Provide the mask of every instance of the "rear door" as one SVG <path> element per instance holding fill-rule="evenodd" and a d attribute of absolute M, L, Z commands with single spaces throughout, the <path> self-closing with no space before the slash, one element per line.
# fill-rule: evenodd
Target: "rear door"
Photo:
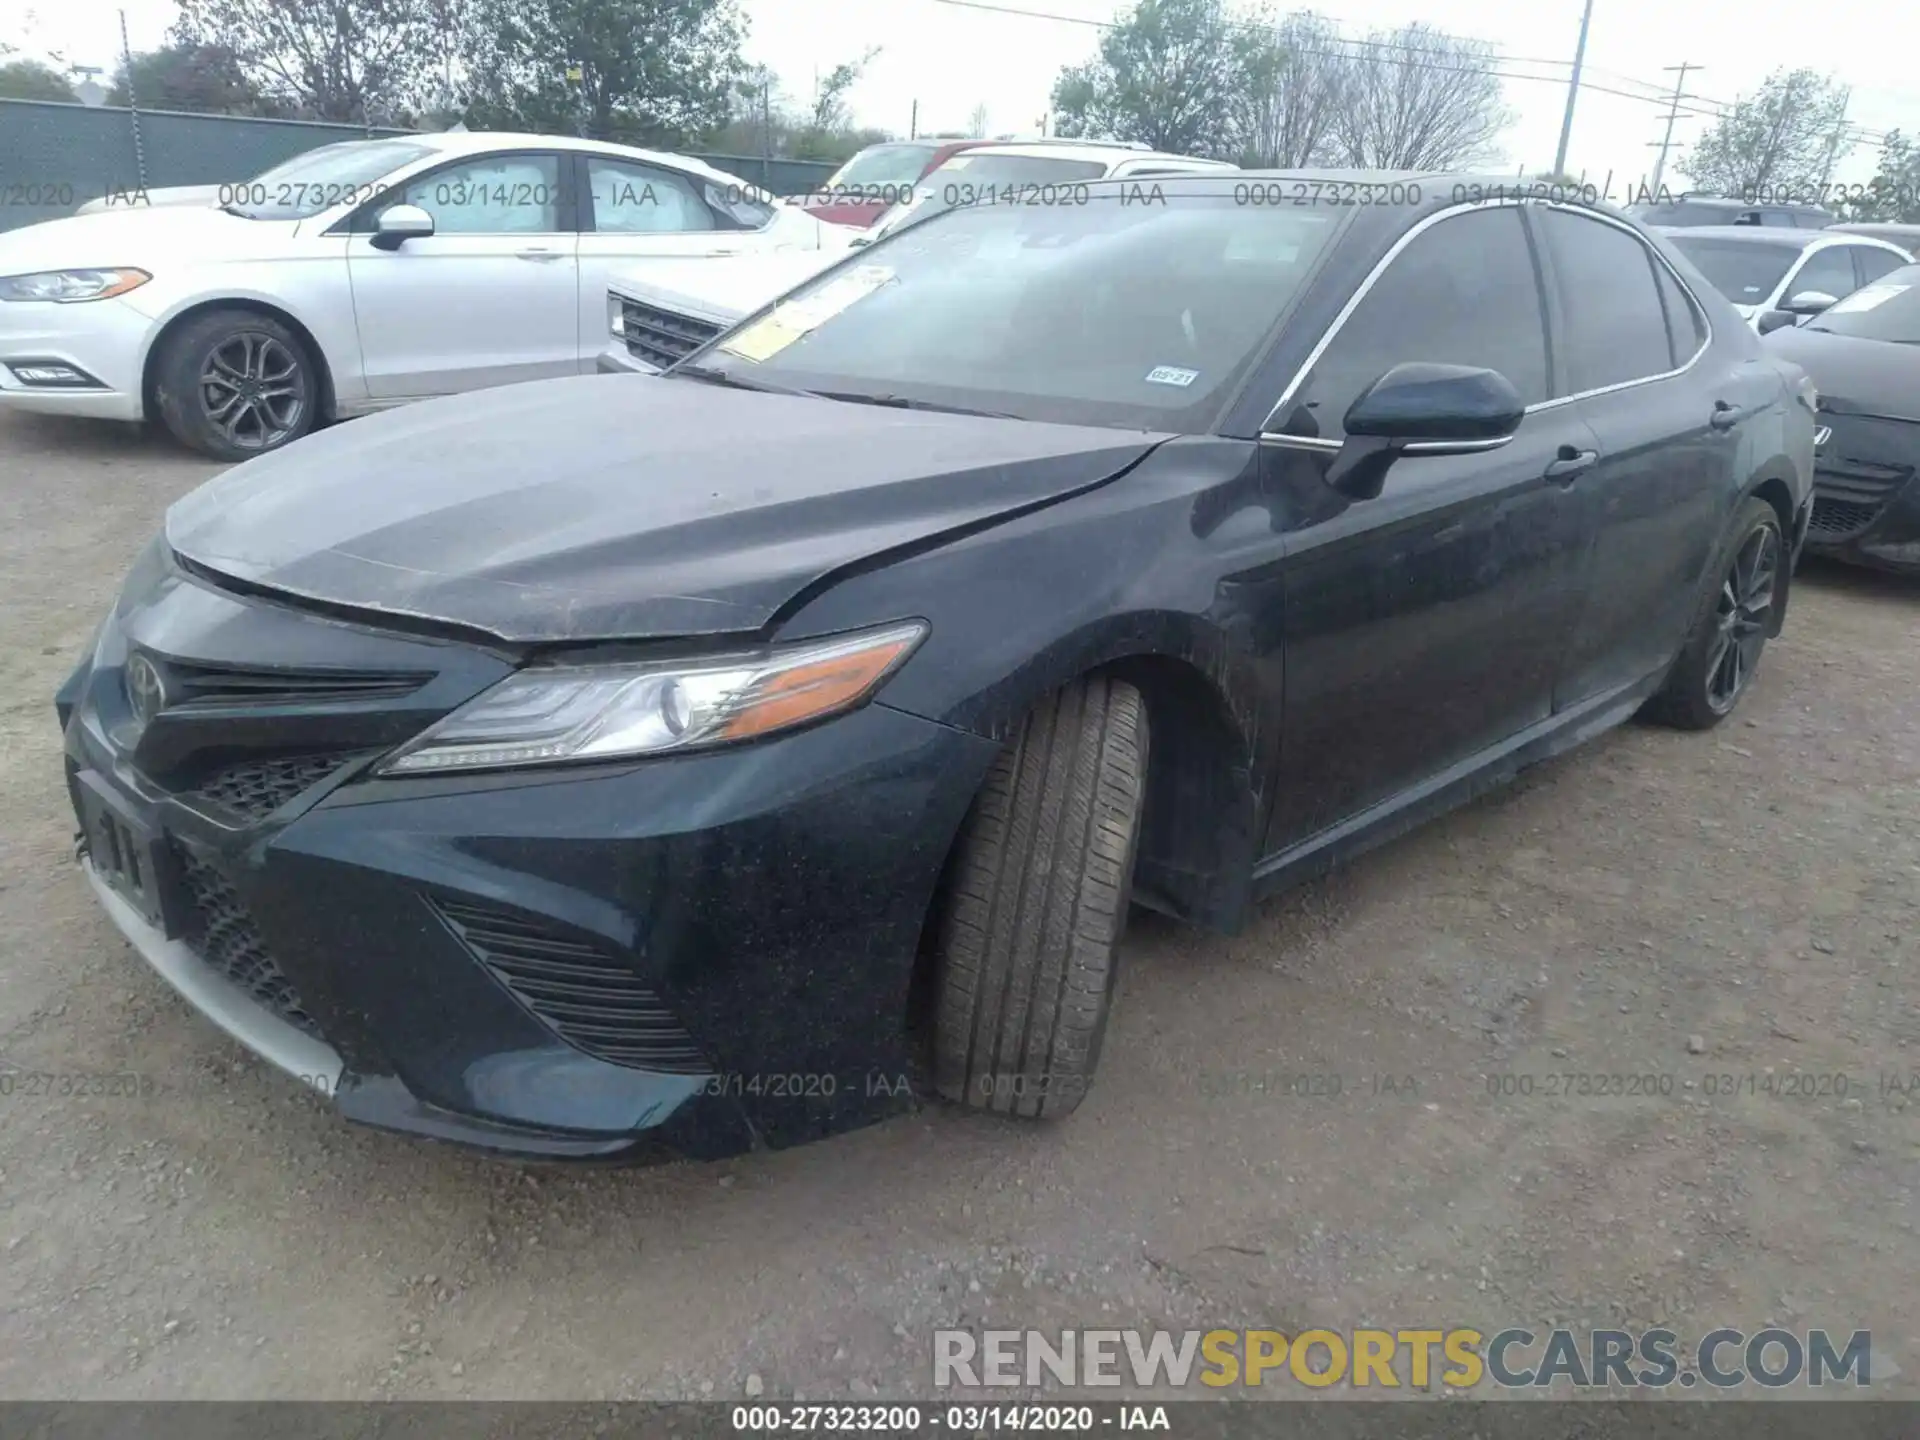
<path fill-rule="evenodd" d="M 1581 538 L 1579 503 L 1548 475 L 1554 465 L 1594 447 L 1578 413 L 1565 408 L 1534 411 L 1507 444 L 1478 454 L 1404 455 L 1389 469 L 1381 496 L 1348 502 L 1322 479 L 1342 439 L 1342 417 L 1362 391 L 1392 366 L 1415 360 L 1481 366 L 1500 371 L 1530 403 L 1546 402 L 1552 386 L 1539 282 L 1521 206 L 1508 204 L 1453 211 L 1414 234 L 1334 332 L 1262 440 L 1272 484 L 1302 499 L 1303 515 L 1291 533 L 1284 575 L 1285 693 L 1280 776 L 1266 848 L 1282 852 L 1419 788 L 1548 718 L 1557 655 L 1576 602 L 1565 583 Z"/>
<path fill-rule="evenodd" d="M 1660 670 L 1677 652 L 1699 593 L 1698 587 L 1730 509 L 1746 417 L 1759 413 L 1778 395 L 1779 377 L 1743 343 L 1710 348 L 1703 313 L 1669 267 L 1633 229 L 1578 207 L 1546 206 L 1539 213 L 1551 279 L 1548 289 L 1556 353 L 1564 357 L 1554 405 L 1580 414 L 1598 439 L 1595 464 L 1566 481 L 1581 506 L 1588 541 L 1576 576 L 1569 577 L 1581 599 L 1563 644 L 1553 703 L 1557 712 L 1624 690 Z"/>
<path fill-rule="evenodd" d="M 347 250 L 353 307 L 370 397 L 390 399 L 421 397 L 576 372 L 579 346 L 574 222 L 563 158 L 557 152 L 513 151 L 456 160 L 406 181 L 399 197 L 388 197 L 355 216 Z M 416 206 L 434 216 L 435 232 L 384 250 L 373 243 L 376 210 L 398 202 Z M 605 327 L 604 318 L 595 327 L 596 343 Z"/>

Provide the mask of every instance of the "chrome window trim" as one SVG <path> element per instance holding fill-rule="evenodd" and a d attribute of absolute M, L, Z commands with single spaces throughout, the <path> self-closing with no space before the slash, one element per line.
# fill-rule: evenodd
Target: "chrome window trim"
<path fill-rule="evenodd" d="M 1335 451 L 1342 442 L 1331 438 L 1289 436 L 1269 428 L 1287 406 L 1351 316 L 1395 259 L 1420 235 L 1448 219 L 1479 210 L 1536 205 L 1570 212 L 1626 232 L 1669 273 L 1693 309 L 1704 331 L 1704 339 L 1684 364 L 1660 373 L 1537 402 L 1525 408 L 1524 415 L 1550 410 L 1578 401 L 1676 377 L 1689 371 L 1712 346 L 1714 333 L 1711 314 L 1678 271 L 1633 224 L 1585 206 L 1528 197 L 1503 197 L 1451 206 L 1433 213 L 1404 233 L 1374 267 L 1328 326 L 1276 401 L 1262 427 L 1259 438 L 1297 448 Z M 1429 453 L 1409 447 L 1409 453 Z"/>

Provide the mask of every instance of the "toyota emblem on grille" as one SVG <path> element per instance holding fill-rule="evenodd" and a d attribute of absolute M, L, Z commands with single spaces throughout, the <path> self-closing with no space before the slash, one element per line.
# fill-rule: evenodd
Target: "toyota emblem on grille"
<path fill-rule="evenodd" d="M 143 725 L 147 723 L 166 706 L 167 700 L 164 680 L 158 668 L 144 656 L 136 654 L 129 658 L 125 668 L 124 683 L 130 707 L 136 719 Z"/>

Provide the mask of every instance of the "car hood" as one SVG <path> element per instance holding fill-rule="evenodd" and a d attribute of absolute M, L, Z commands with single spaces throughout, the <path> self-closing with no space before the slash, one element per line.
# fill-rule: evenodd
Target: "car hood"
<path fill-rule="evenodd" d="M 1836 334 L 1805 327 L 1786 327 L 1763 337 L 1763 343 L 1779 355 L 1801 366 L 1809 374 L 1825 405 L 1837 411 L 1911 421 L 1920 419 L 1920 346 Z"/>
<path fill-rule="evenodd" d="M 665 260 L 615 274 L 608 287 L 619 295 L 682 313 L 691 313 L 727 326 L 750 314 L 841 259 L 838 252 L 790 251 L 715 258 Z"/>
<path fill-rule="evenodd" d="M 33 224 L 0 234 L 0 274 L 18 274 L 51 269 L 127 266 L 155 269 L 171 261 L 198 263 L 211 259 L 238 258 L 257 253 L 274 253 L 294 230 L 297 222 L 248 220 L 211 206 L 187 204 L 150 207 L 121 207 Z"/>
<path fill-rule="evenodd" d="M 686 379 L 600 375 L 536 382 L 426 403 L 337 426 L 233 469 L 175 503 L 164 532 L 174 552 L 205 571 L 311 602 L 479 631 L 513 644 L 750 633 L 765 629 L 789 601 L 844 568 L 1094 486 L 1123 472 L 1168 437 L 1162 434 L 936 413 L 744 391 Z"/>

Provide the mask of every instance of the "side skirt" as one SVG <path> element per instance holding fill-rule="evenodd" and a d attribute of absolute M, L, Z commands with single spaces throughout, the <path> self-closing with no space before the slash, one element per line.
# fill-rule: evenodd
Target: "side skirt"
<path fill-rule="evenodd" d="M 1252 898 L 1258 900 L 1318 876 L 1351 859 L 1510 782 L 1522 770 L 1570 750 L 1629 719 L 1663 683 L 1666 666 L 1636 683 L 1585 700 L 1566 712 L 1550 716 L 1493 747 L 1448 768 L 1408 791 L 1259 862 L 1252 873 Z"/>

